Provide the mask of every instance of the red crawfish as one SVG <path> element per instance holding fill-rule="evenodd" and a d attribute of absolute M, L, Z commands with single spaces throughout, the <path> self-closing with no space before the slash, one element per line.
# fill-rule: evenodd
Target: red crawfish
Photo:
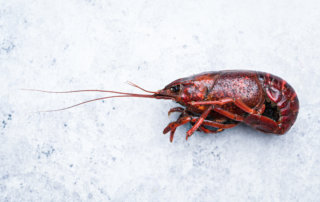
<path fill-rule="evenodd" d="M 176 121 L 169 123 L 163 132 L 165 134 L 170 132 L 170 140 L 172 143 L 175 131 L 178 127 L 187 123 L 191 123 L 192 127 L 186 132 L 186 140 L 196 131 L 201 131 L 205 133 L 216 133 L 235 126 L 242 122 L 255 129 L 267 133 L 272 133 L 281 135 L 287 132 L 294 123 L 297 117 L 299 109 L 299 102 L 296 94 L 293 88 L 284 80 L 274 75 L 267 73 L 255 71 L 239 70 L 229 70 L 225 71 L 217 71 L 207 72 L 179 79 L 172 82 L 166 86 L 161 90 L 155 92 L 146 90 L 132 83 L 129 84 L 151 94 L 138 94 L 104 90 L 82 90 L 61 92 L 43 91 L 41 92 L 60 93 L 85 92 L 89 91 L 115 93 L 119 95 L 103 97 L 83 102 L 60 110 L 68 109 L 86 103 L 109 98 L 120 97 L 137 97 L 173 100 L 185 107 L 176 107 L 169 110 L 168 114 L 179 111 L 180 115 Z"/>

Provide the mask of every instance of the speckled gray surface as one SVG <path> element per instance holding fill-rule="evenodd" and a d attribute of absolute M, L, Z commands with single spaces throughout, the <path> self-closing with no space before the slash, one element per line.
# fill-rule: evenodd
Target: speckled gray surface
<path fill-rule="evenodd" d="M 187 1 L 183 0 L 131 1 L 60 0 L 54 1 L 38 1 L 0 0 L 0 185 L 0 201 L 211 201 L 320 201 L 320 189 L 320 83 L 320 3 L 316 0 L 255 0 Z M 250 69 L 270 72 L 286 79 L 297 91 L 300 101 L 300 112 L 296 123 L 285 136 L 266 135 L 242 125 L 215 135 L 206 135 L 198 132 L 186 142 L 185 133 L 190 126 L 184 126 L 178 129 L 173 144 L 161 132 L 168 122 L 176 119 L 177 115 L 167 116 L 169 108 L 178 105 L 170 101 L 123 98 L 96 102 L 65 111 L 52 113 L 34 113 L 34 111 L 59 108 L 102 95 L 97 93 L 88 93 L 63 95 L 20 91 L 19 88 L 33 88 L 49 90 L 93 89 L 109 89 L 136 92 L 140 91 L 125 84 L 128 79 L 152 90 L 158 90 L 174 79 L 206 71 L 222 69 Z"/>

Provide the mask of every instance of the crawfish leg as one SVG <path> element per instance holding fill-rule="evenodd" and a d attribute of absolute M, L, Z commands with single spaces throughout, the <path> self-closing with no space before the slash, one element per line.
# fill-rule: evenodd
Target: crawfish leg
<path fill-rule="evenodd" d="M 188 132 L 187 130 L 187 134 L 186 139 L 194 133 L 204 121 L 209 114 L 213 107 L 212 105 L 208 107 L 201 115 L 197 120 L 196 122 Z"/>
<path fill-rule="evenodd" d="M 226 124 L 217 122 L 210 120 L 204 120 L 202 124 L 201 126 L 200 124 L 199 131 L 201 131 L 207 133 L 214 133 L 221 132 L 225 129 L 231 128 L 236 126 L 239 123 L 231 124 Z M 192 117 L 191 121 L 189 122 L 194 123 L 198 120 L 197 119 L 196 117 Z M 209 126 L 215 128 L 215 130 L 206 128 L 205 126 Z"/>
<path fill-rule="evenodd" d="M 244 121 L 244 117 L 241 116 L 234 113 L 228 112 L 230 111 L 225 110 L 220 107 L 215 106 L 213 109 L 215 111 L 219 113 L 224 116 L 233 120 L 242 122 Z"/>
<path fill-rule="evenodd" d="M 216 133 L 221 132 L 225 129 L 234 127 L 238 124 L 225 124 L 216 122 L 209 120 L 205 120 L 199 128 L 199 131 L 206 133 Z M 191 123 L 196 122 L 196 118 L 192 118 Z M 215 128 L 213 129 L 209 129 L 204 126 L 209 126 Z"/>
<path fill-rule="evenodd" d="M 243 102 L 232 98 L 224 98 L 217 101 L 205 101 L 191 102 L 192 105 L 214 105 L 213 108 L 213 110 L 219 113 L 224 116 L 233 120 L 243 122 L 245 118 L 244 117 L 228 111 L 216 105 L 223 105 L 228 103 L 232 103 L 232 102 L 241 109 L 245 111 L 246 112 L 250 111 L 252 113 L 253 111 L 256 112 L 252 108 L 252 111 L 250 110 L 251 108 L 244 104 Z M 244 105 L 246 106 L 244 107 L 243 107 Z M 242 107 L 239 107 L 240 106 Z"/>
<path fill-rule="evenodd" d="M 174 134 L 176 130 L 176 128 L 187 123 L 191 121 L 191 116 L 180 116 L 177 121 L 169 123 L 168 126 L 164 129 L 163 134 L 165 134 L 169 132 L 170 131 L 171 131 L 170 134 L 170 142 L 174 141 L 173 140 Z"/>
<path fill-rule="evenodd" d="M 284 133 L 280 130 L 281 128 L 281 123 L 279 123 L 263 115 L 249 114 L 250 115 L 245 118 L 244 123 L 245 123 L 251 126 L 256 129 L 263 131 L 267 133 L 273 133 L 282 134 Z"/>
<path fill-rule="evenodd" d="M 194 105 L 223 105 L 229 103 L 233 103 L 238 107 L 244 111 L 250 114 L 257 114 L 259 113 L 255 110 L 246 105 L 242 100 L 233 98 L 222 98 L 222 99 L 215 101 L 202 101 L 192 102 L 189 104 Z"/>
<path fill-rule="evenodd" d="M 219 130 L 221 131 L 206 128 L 202 125 L 197 129 L 200 131 L 206 133 L 215 133 L 220 132 L 224 129 Z"/>
<path fill-rule="evenodd" d="M 236 126 L 238 124 L 229 124 L 219 123 L 214 121 L 208 120 L 204 120 L 202 124 L 203 125 L 214 127 L 214 128 L 225 129 L 231 128 Z M 197 118 L 194 118 L 194 116 L 191 120 L 191 122 L 196 122 Z"/>
<path fill-rule="evenodd" d="M 171 113 L 176 112 L 181 112 L 181 113 L 185 111 L 185 109 L 181 107 L 174 107 L 176 108 L 171 108 L 168 112 L 168 117 Z"/>

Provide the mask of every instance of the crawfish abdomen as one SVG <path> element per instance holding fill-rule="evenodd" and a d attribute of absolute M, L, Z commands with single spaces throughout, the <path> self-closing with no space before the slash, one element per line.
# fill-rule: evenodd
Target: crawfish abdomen
<path fill-rule="evenodd" d="M 291 128 L 297 117 L 299 109 L 299 101 L 296 93 L 292 87 L 284 80 L 277 76 L 267 73 L 261 72 L 257 72 L 257 75 L 263 88 L 267 102 L 271 103 L 271 105 L 276 106 L 277 114 L 277 121 L 279 125 L 279 129 L 273 133 L 283 134 Z M 265 109 L 268 110 L 268 108 Z"/>

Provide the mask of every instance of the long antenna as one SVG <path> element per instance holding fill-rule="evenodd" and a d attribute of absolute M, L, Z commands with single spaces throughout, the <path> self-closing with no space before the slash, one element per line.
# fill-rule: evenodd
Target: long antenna
<path fill-rule="evenodd" d="M 117 91 L 101 90 L 92 89 L 86 90 L 79 90 L 63 91 L 49 91 L 45 90 L 31 89 L 22 89 L 20 90 L 29 91 L 41 92 L 48 93 L 62 93 L 60 94 L 70 93 L 87 92 L 104 92 L 109 93 L 122 94 L 127 95 L 132 93 L 128 93 Z"/>
<path fill-rule="evenodd" d="M 145 89 L 141 87 L 136 84 L 133 83 L 129 81 L 127 81 L 128 84 L 141 90 L 145 92 L 152 93 L 154 94 L 155 93 L 157 92 L 149 91 L 150 90 L 145 90 Z"/>
<path fill-rule="evenodd" d="M 41 112 L 50 112 L 61 111 L 69 109 L 77 106 L 82 105 L 87 103 L 96 101 L 101 100 L 112 98 L 121 97 L 137 97 L 152 98 L 156 98 L 152 95 L 146 95 L 140 94 L 142 95 L 137 94 L 133 94 L 131 95 L 122 95 L 110 96 L 98 98 L 85 101 L 68 107 L 52 110 L 40 111 Z"/>
<path fill-rule="evenodd" d="M 123 97 L 140 97 L 147 98 L 166 99 L 172 99 L 172 97 L 162 95 L 158 95 L 157 92 L 147 90 L 129 81 L 128 80 L 128 84 L 141 90 L 148 93 L 152 93 L 150 94 L 152 95 L 144 94 L 129 93 L 117 91 L 103 90 L 94 89 L 80 90 L 60 91 L 52 91 L 33 89 L 22 89 L 20 90 L 48 93 L 59 93 L 63 94 L 68 93 L 90 92 L 97 92 L 110 93 L 119 94 L 121 95 L 109 96 L 103 97 L 89 100 L 64 108 L 52 110 L 40 111 L 41 112 L 49 112 L 60 111 L 68 109 L 84 104 L 91 102 L 112 98 Z"/>

